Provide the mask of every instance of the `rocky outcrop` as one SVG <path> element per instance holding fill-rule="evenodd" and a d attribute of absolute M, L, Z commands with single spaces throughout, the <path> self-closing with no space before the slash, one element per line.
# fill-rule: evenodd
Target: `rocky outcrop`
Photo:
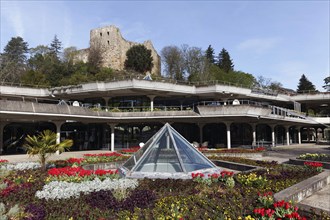
<path fill-rule="evenodd" d="M 101 50 L 103 61 L 103 67 L 110 67 L 116 70 L 124 70 L 124 63 L 126 59 L 126 53 L 131 47 L 135 45 L 139 45 L 139 43 L 128 41 L 123 38 L 118 27 L 113 26 L 108 26 L 90 30 L 90 47 L 93 48 L 98 48 Z M 154 48 L 152 42 L 148 40 L 143 43 L 146 48 L 151 50 L 154 65 L 151 74 L 156 75 L 160 75 L 160 57 L 157 52 Z M 90 49 L 89 47 L 88 49 L 79 50 L 75 58 L 80 61 L 87 62 Z"/>

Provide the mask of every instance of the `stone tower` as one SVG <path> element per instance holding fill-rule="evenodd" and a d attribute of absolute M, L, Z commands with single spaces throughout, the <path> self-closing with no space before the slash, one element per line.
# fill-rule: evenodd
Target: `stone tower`
<path fill-rule="evenodd" d="M 124 70 L 124 63 L 126 59 L 126 53 L 131 47 L 135 45 L 139 45 L 139 43 L 128 41 L 123 38 L 120 32 L 119 28 L 112 25 L 109 26 L 93 29 L 90 32 L 90 47 L 98 47 L 102 50 L 103 66 L 106 67 L 110 67 L 116 70 Z M 152 42 L 148 40 L 142 43 L 146 48 L 151 50 L 151 54 L 153 59 L 153 67 L 151 71 L 152 75 L 160 75 L 160 57 L 157 52 L 154 48 Z M 88 61 L 89 48 L 81 50 L 79 50 L 76 56 L 76 60 L 80 60 L 84 62 Z"/>

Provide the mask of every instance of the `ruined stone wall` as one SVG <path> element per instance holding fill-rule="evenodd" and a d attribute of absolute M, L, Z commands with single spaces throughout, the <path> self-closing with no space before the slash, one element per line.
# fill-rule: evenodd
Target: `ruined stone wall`
<path fill-rule="evenodd" d="M 99 47 L 102 52 L 103 62 L 103 66 L 111 68 L 117 70 L 124 70 L 124 63 L 126 59 L 126 53 L 131 47 L 135 45 L 139 45 L 139 43 L 133 42 L 128 41 L 123 38 L 118 28 L 114 26 L 108 26 L 100 28 L 90 30 L 90 47 Z M 160 75 L 160 57 L 157 52 L 154 48 L 151 41 L 146 41 L 142 44 L 147 47 L 146 48 L 151 50 L 154 65 L 151 72 L 154 75 Z M 88 58 L 88 49 L 77 51 L 79 52 L 75 59 L 80 60 L 87 62 Z"/>

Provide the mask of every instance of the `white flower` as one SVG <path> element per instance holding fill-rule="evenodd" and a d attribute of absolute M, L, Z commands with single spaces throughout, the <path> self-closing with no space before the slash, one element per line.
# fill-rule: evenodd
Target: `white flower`
<path fill-rule="evenodd" d="M 45 200 L 52 199 L 65 199 L 73 197 L 74 198 L 78 198 L 80 195 L 80 193 L 88 194 L 95 191 L 106 190 L 129 189 L 135 189 L 138 185 L 138 181 L 135 179 L 113 179 L 107 178 L 102 181 L 97 178 L 95 180 L 78 183 L 69 182 L 61 181 L 53 181 L 45 185 L 41 191 L 36 191 L 36 197 L 40 199 L 44 198 Z"/>
<path fill-rule="evenodd" d="M 21 170 L 32 169 L 36 169 L 41 167 L 40 163 L 36 162 L 22 162 L 18 163 L 11 163 L 5 164 L 0 166 L 0 169 L 11 170 Z"/>

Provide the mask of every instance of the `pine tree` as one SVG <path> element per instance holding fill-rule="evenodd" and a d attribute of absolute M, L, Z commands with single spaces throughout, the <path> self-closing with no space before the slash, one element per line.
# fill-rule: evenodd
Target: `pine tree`
<path fill-rule="evenodd" d="M 55 35 L 53 40 L 50 45 L 50 50 L 52 54 L 54 54 L 58 59 L 59 57 L 59 55 L 62 48 L 62 44 L 57 37 L 57 35 Z"/>
<path fill-rule="evenodd" d="M 312 91 L 316 91 L 315 86 L 311 83 L 313 82 L 310 82 L 304 74 L 303 74 L 300 79 L 299 82 L 297 92 Z"/>
<path fill-rule="evenodd" d="M 0 81 L 5 82 L 18 82 L 21 75 L 25 72 L 26 68 L 26 62 L 27 58 L 26 54 L 28 51 L 28 43 L 24 41 L 22 37 L 14 37 L 16 38 L 11 38 L 11 39 L 5 47 L 4 49 L 4 53 L 1 54 L 0 59 Z"/>
<path fill-rule="evenodd" d="M 220 69 L 221 69 L 227 73 L 234 70 L 234 65 L 232 61 L 228 52 L 223 48 L 219 54 L 218 59 L 218 63 L 217 63 Z"/>
<path fill-rule="evenodd" d="M 205 52 L 205 56 L 209 63 L 213 64 L 215 63 L 214 50 L 210 44 Z"/>
<path fill-rule="evenodd" d="M 324 83 L 325 83 L 323 87 L 326 91 L 330 92 L 330 76 L 329 76 L 324 79 Z"/>

